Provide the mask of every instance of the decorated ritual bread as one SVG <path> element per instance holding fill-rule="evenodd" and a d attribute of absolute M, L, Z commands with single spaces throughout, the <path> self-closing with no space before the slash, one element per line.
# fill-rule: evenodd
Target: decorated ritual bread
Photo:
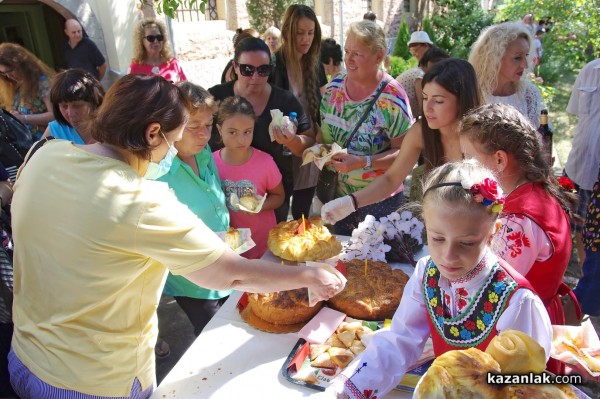
<path fill-rule="evenodd" d="M 342 246 L 340 242 L 335 238 L 323 224 L 321 218 L 317 217 L 312 217 L 307 219 L 293 220 L 286 222 L 281 222 L 269 232 L 268 245 L 269 250 L 275 255 L 283 259 L 291 261 L 311 261 L 324 260 L 337 255 L 341 252 Z"/>
<path fill-rule="evenodd" d="M 410 278 L 401 270 L 392 268 L 384 262 L 355 259 L 346 263 L 347 282 L 343 291 L 329 299 L 328 303 L 330 307 L 346 314 L 351 317 L 363 320 L 378 320 L 391 319 L 399 305 L 406 284 Z"/>
<path fill-rule="evenodd" d="M 449 351 L 437 357 L 418 385 L 414 398 L 419 399 L 434 399 L 443 398 L 448 399 L 463 398 L 500 399 L 551 398 L 561 399 L 568 398 L 577 398 L 570 385 L 500 385 L 487 383 L 487 374 L 515 374 L 539 373 L 545 369 L 545 353 L 542 347 L 529 336 L 519 331 L 511 330 L 505 330 L 491 340 L 485 352 L 475 348 Z"/>
<path fill-rule="evenodd" d="M 306 322 L 312 318 L 322 308 L 322 301 L 310 308 L 308 304 L 308 294 L 306 288 L 293 290 L 269 293 L 258 293 L 248 294 L 248 306 L 254 315 L 266 323 L 277 325 L 293 325 Z"/>

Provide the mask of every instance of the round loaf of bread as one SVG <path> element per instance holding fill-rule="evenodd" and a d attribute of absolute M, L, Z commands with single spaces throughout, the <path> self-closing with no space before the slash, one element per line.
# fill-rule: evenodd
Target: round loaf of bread
<path fill-rule="evenodd" d="M 261 293 L 248 294 L 248 305 L 253 313 L 259 318 L 269 323 L 280 325 L 288 325 L 306 322 L 312 318 L 321 308 L 323 303 L 321 301 L 312 307 L 308 307 L 308 293 L 306 288 L 293 290 L 261 294 Z"/>
<path fill-rule="evenodd" d="M 505 399 L 504 386 L 487 384 L 487 373 L 500 374 L 500 367 L 493 357 L 475 348 L 469 348 L 465 350 L 455 350 L 449 351 L 437 357 L 419 383 L 413 397 L 417 399 L 462 399 L 466 398 L 489 399 Z"/>
<path fill-rule="evenodd" d="M 365 276 L 365 261 L 356 259 L 346 263 L 347 277 L 348 281 L 343 291 L 328 300 L 329 306 L 353 318 L 364 320 L 378 320 L 391 319 L 399 305 L 406 284 L 409 278 L 403 271 L 398 269 L 394 270 L 386 263 L 375 261 L 367 261 L 367 272 Z"/>
<path fill-rule="evenodd" d="M 321 218 L 316 217 L 306 219 L 304 232 L 299 231 L 302 220 L 293 220 L 286 222 L 280 222 L 277 226 L 270 230 L 268 240 L 268 248 L 273 254 L 283 259 L 291 261 L 311 261 L 324 260 L 337 255 L 341 252 L 342 246 L 323 224 Z"/>

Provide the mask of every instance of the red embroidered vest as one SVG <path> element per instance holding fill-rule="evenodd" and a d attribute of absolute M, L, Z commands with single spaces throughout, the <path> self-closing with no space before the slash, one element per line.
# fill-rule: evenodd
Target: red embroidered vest
<path fill-rule="evenodd" d="M 485 351 L 491 339 L 497 335 L 496 325 L 501 315 L 508 304 L 510 299 L 516 290 L 524 288 L 532 289 L 528 281 L 505 262 L 501 259 L 492 266 L 492 270 L 484 284 L 477 292 L 473 300 L 460 315 L 454 318 L 445 317 L 442 291 L 439 286 L 440 272 L 430 258 L 427 264 L 424 275 L 423 290 L 428 317 L 428 322 L 432 338 L 434 353 L 436 357 L 451 350 L 458 350 L 473 347 Z"/>
<path fill-rule="evenodd" d="M 525 277 L 531 284 L 547 308 L 552 324 L 564 324 L 564 315 L 561 302 L 558 293 L 570 258 L 572 247 L 570 223 L 567 215 L 555 198 L 548 194 L 540 183 L 527 183 L 514 190 L 506 199 L 503 210 L 503 215 L 514 214 L 520 214 L 529 218 L 542 228 L 552 242 L 553 252 L 549 259 L 541 262 L 536 261 Z"/>

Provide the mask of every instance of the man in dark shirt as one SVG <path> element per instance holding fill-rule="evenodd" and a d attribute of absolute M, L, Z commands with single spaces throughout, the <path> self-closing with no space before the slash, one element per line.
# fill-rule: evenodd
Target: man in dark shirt
<path fill-rule="evenodd" d="M 73 19 L 68 19 L 65 23 L 65 33 L 68 38 L 63 44 L 63 50 L 67 68 L 79 68 L 87 71 L 94 75 L 99 80 L 103 79 L 107 67 L 105 59 L 95 44 L 88 38 L 83 36 L 83 31 L 81 26 L 77 20 Z"/>

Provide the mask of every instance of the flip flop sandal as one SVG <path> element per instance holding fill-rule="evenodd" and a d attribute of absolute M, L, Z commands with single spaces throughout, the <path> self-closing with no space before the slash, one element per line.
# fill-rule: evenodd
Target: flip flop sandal
<path fill-rule="evenodd" d="M 158 339 L 157 343 L 155 347 L 155 354 L 156 358 L 161 359 L 168 357 L 171 353 L 170 348 L 168 343 L 162 339 Z"/>

